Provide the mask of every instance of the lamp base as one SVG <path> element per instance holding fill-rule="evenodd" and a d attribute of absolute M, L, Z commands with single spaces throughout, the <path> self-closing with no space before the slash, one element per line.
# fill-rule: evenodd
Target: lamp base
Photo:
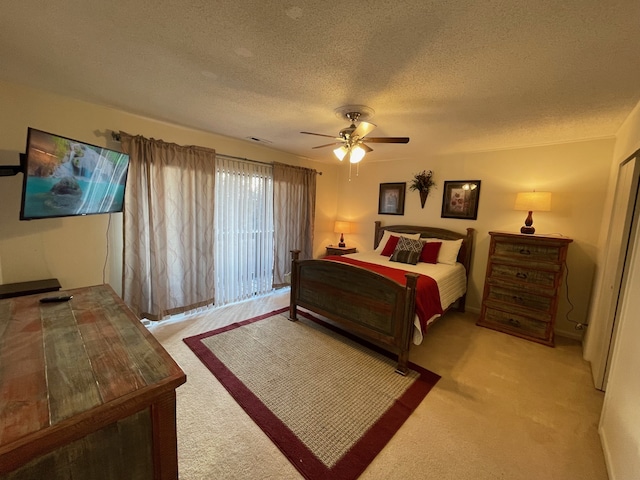
<path fill-rule="evenodd" d="M 342 247 L 346 247 L 346 243 L 342 242 L 340 242 L 339 241 L 338 246 L 342 248 Z"/>
<path fill-rule="evenodd" d="M 522 226 L 520 230 L 522 234 L 534 234 L 535 232 L 535 228 L 532 226 Z"/>

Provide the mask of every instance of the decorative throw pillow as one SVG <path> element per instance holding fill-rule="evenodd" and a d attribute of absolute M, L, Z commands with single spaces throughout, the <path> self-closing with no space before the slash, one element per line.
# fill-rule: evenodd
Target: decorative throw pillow
<path fill-rule="evenodd" d="M 437 263 L 438 255 L 442 245 L 442 242 L 425 242 L 423 248 L 421 252 L 419 261 L 421 262 L 435 264 Z"/>
<path fill-rule="evenodd" d="M 462 239 L 456 240 L 445 240 L 434 238 L 428 238 L 426 242 L 441 242 L 442 245 L 438 254 L 438 258 L 437 262 L 452 265 L 456 265 L 458 253 L 462 244 Z"/>
<path fill-rule="evenodd" d="M 423 247 L 423 243 L 419 240 L 410 239 L 405 237 L 400 237 L 397 245 L 390 259 L 391 261 L 415 265 L 418 263 Z"/>
<path fill-rule="evenodd" d="M 387 243 L 391 235 L 402 237 L 410 238 L 418 240 L 420 237 L 420 233 L 412 234 L 400 233 L 394 232 L 387 230 L 385 230 L 381 239 L 378 245 L 374 251 L 379 253 L 383 250 Z"/>
<path fill-rule="evenodd" d="M 400 237 L 398 236 L 391 235 L 384 248 L 381 253 L 381 255 L 388 257 L 390 257 L 393 253 L 396 247 Z"/>

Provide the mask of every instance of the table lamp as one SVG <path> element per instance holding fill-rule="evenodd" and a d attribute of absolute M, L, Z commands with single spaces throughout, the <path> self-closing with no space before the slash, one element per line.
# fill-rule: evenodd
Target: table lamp
<path fill-rule="evenodd" d="M 338 246 L 341 247 L 345 247 L 346 245 L 344 241 L 344 233 L 350 233 L 351 230 L 349 222 L 341 221 L 335 221 L 334 233 L 340 233 L 341 235 L 340 240 Z"/>
<path fill-rule="evenodd" d="M 517 194 L 514 210 L 528 211 L 528 215 L 525 221 L 525 225 L 521 227 L 521 233 L 526 234 L 531 234 L 535 233 L 535 229 L 533 226 L 533 220 L 532 215 L 533 211 L 550 211 L 551 199 L 551 192 L 522 192 Z"/>

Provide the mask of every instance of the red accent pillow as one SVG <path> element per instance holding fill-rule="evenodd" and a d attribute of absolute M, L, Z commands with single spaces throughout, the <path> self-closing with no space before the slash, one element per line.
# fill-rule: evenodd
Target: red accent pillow
<path fill-rule="evenodd" d="M 441 242 L 428 242 L 424 244 L 420 257 L 419 261 L 421 262 L 435 264 L 437 263 L 438 254 L 442 244 Z"/>
<path fill-rule="evenodd" d="M 391 235 L 381 253 L 381 255 L 389 257 L 393 254 L 398 242 L 400 237 Z"/>

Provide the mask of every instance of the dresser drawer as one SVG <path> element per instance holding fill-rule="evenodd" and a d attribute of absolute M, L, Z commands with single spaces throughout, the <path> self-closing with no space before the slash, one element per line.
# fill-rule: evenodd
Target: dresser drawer
<path fill-rule="evenodd" d="M 491 239 L 485 281 L 481 314 L 476 324 L 550 346 L 554 346 L 554 329 L 559 301 L 558 296 L 564 272 L 564 266 L 570 238 L 553 235 L 530 235 L 505 232 L 489 232 Z"/>
<path fill-rule="evenodd" d="M 540 295 L 528 292 L 523 289 L 512 289 L 499 285 L 492 284 L 491 279 L 489 281 L 487 301 L 496 301 L 520 307 L 523 307 L 549 313 L 553 304 L 553 290 L 549 290 L 550 296 Z"/>
<path fill-rule="evenodd" d="M 535 244 L 522 242 L 504 241 L 498 239 L 495 243 L 494 255 L 505 256 L 520 258 L 527 262 L 532 261 L 538 261 L 559 262 L 561 258 L 561 253 L 562 249 L 560 246 Z"/>
<path fill-rule="evenodd" d="M 488 327 L 497 329 L 501 331 L 525 335 L 525 336 L 545 340 L 549 338 L 551 323 L 536 320 L 523 315 L 519 315 L 511 312 L 506 312 L 488 307 L 485 311 L 481 324 Z"/>
<path fill-rule="evenodd" d="M 552 271 L 534 270 L 525 266 L 521 266 L 497 263 L 493 263 L 490 267 L 491 268 L 489 278 L 498 277 L 513 282 L 524 284 L 536 285 L 548 288 L 555 289 L 557 272 Z"/>

